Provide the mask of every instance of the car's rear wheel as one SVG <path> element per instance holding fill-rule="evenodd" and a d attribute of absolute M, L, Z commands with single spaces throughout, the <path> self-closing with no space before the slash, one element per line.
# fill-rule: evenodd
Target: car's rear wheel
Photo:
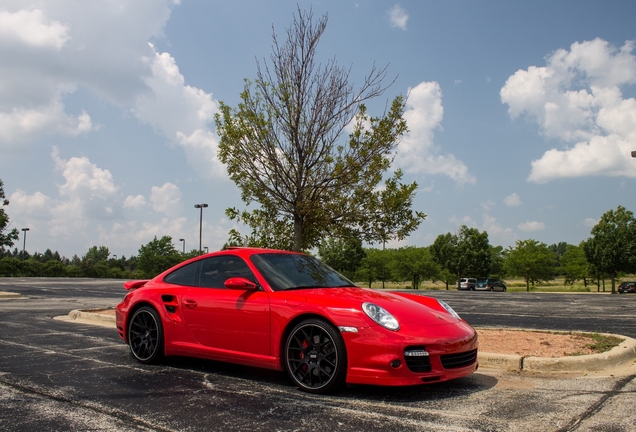
<path fill-rule="evenodd" d="M 163 329 L 161 320 L 155 309 L 147 306 L 143 306 L 134 312 L 129 322 L 128 331 L 128 340 L 131 354 L 135 359 L 141 363 L 148 364 L 155 363 L 163 357 Z"/>
<path fill-rule="evenodd" d="M 287 337 L 284 354 L 285 366 L 291 378 L 301 390 L 312 393 L 326 393 L 337 390 L 345 383 L 347 364 L 346 348 L 340 333 L 332 325 L 321 319 L 309 319 L 297 324 Z"/>

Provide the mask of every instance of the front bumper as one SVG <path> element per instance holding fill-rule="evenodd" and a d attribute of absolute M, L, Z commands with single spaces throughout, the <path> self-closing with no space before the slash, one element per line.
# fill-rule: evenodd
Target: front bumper
<path fill-rule="evenodd" d="M 478 368 L 477 355 L 477 332 L 463 321 L 458 323 L 425 327 L 417 325 L 403 326 L 399 332 L 391 332 L 380 327 L 361 328 L 358 333 L 343 333 L 347 347 L 348 361 L 347 383 L 392 386 L 403 386 L 446 381 L 466 376 L 475 372 Z M 405 351 L 416 352 L 423 351 L 429 355 L 405 356 Z"/>

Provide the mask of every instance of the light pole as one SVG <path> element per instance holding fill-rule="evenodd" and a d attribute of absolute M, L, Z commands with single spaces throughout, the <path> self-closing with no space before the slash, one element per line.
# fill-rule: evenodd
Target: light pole
<path fill-rule="evenodd" d="M 195 204 L 194 207 L 200 209 L 200 222 L 199 249 L 199 254 L 201 254 L 202 250 L 202 214 L 203 208 L 207 208 L 209 204 L 203 203 L 199 204 Z"/>
<path fill-rule="evenodd" d="M 185 239 L 182 238 L 178 240 L 182 242 L 182 252 L 185 253 Z"/>
<path fill-rule="evenodd" d="M 27 232 L 28 230 L 29 232 L 30 228 L 24 228 L 20 229 L 22 230 L 24 234 L 23 239 L 23 255 L 25 252 L 26 244 L 26 240 Z"/>

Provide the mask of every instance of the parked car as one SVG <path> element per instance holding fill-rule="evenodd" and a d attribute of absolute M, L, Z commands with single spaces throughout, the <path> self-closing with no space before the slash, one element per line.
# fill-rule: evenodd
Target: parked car
<path fill-rule="evenodd" d="M 477 284 L 477 279 L 475 278 L 460 278 L 460 279 L 457 285 L 457 289 L 460 290 L 474 290 Z"/>
<path fill-rule="evenodd" d="M 144 364 L 156 363 L 166 356 L 189 356 L 284 371 L 301 390 L 313 393 L 326 393 L 348 384 L 403 386 L 439 382 L 471 375 L 477 370 L 478 337 L 476 331 L 442 300 L 410 293 L 395 293 L 358 287 L 314 257 L 296 252 L 250 248 L 230 248 L 196 257 L 174 266 L 150 280 L 128 281 L 123 286 L 129 291 L 115 309 L 118 335 L 128 344 L 133 359 Z"/>
<path fill-rule="evenodd" d="M 485 278 L 483 279 L 479 279 L 476 284 L 475 290 L 490 291 L 502 291 L 502 292 L 507 290 L 505 283 L 499 279 L 493 278 Z"/>
<path fill-rule="evenodd" d="M 619 285 L 618 290 L 619 293 L 636 293 L 636 282 L 634 281 L 631 281 L 627 282 L 623 282 Z"/>

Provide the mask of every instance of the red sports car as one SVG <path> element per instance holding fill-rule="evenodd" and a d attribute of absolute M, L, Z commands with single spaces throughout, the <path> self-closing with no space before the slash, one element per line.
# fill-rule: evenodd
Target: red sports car
<path fill-rule="evenodd" d="M 285 371 L 302 391 L 324 393 L 335 390 L 346 383 L 396 386 L 438 382 L 470 375 L 477 370 L 477 333 L 443 301 L 417 294 L 378 291 L 359 287 L 312 256 L 294 252 L 251 248 L 231 248 L 185 261 L 152 279 L 126 282 L 124 286 L 129 292 L 115 310 L 119 336 L 129 345 L 133 358 L 142 363 L 153 363 L 165 356 L 191 356 Z"/>

